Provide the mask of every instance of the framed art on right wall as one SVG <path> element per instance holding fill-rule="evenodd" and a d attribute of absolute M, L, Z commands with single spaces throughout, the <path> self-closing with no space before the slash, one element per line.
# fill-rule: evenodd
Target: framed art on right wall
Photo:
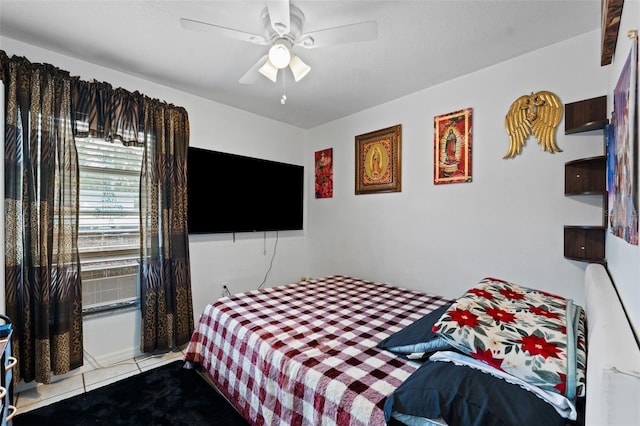
<path fill-rule="evenodd" d="M 613 128 L 607 132 L 607 179 L 609 228 L 611 233 L 633 245 L 638 245 L 639 226 L 638 213 L 638 147 L 636 119 L 637 99 L 637 38 L 632 40 L 632 47 L 620 75 L 614 90 L 613 115 Z"/>

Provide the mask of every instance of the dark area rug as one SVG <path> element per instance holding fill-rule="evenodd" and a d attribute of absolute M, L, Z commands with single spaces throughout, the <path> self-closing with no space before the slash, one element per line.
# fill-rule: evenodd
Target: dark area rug
<path fill-rule="evenodd" d="M 176 361 L 171 363 L 59 402 L 21 414 L 19 412 L 13 420 L 13 426 L 54 425 L 184 425 L 242 426 L 249 425 L 222 396 L 193 369 L 183 369 L 184 361 Z"/>

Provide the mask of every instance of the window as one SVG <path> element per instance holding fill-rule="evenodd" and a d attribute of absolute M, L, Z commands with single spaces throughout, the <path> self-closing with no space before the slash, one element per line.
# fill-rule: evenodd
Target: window
<path fill-rule="evenodd" d="M 140 248 L 140 224 L 139 209 L 140 173 L 144 148 L 136 146 L 125 146 L 116 141 L 110 142 L 95 138 L 76 138 L 80 176 L 78 245 L 80 254 L 83 291 L 83 313 L 89 313 L 115 309 L 137 305 L 139 299 L 138 284 L 138 271 Z"/>

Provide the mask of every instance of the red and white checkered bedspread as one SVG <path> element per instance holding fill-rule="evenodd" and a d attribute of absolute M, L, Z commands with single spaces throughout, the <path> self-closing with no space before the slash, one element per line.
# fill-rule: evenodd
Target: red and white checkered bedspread
<path fill-rule="evenodd" d="M 382 408 L 385 400 L 419 365 L 375 347 L 378 342 L 449 301 L 438 296 L 343 276 L 333 276 L 324 278 L 253 291 L 223 298 L 207 306 L 199 320 L 186 351 L 185 360 L 202 365 L 218 388 L 250 423 L 257 425 L 356 425 L 368 426 L 385 424 Z"/>

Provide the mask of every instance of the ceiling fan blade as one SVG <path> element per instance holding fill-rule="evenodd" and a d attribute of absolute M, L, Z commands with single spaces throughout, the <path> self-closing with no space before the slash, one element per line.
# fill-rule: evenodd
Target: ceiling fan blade
<path fill-rule="evenodd" d="M 375 40 L 378 34 L 378 27 L 376 21 L 368 21 L 326 29 L 304 34 L 300 38 L 296 44 L 306 48 L 315 48 L 341 44 Z"/>
<path fill-rule="evenodd" d="M 290 7 L 289 0 L 267 0 L 267 7 L 272 28 L 281 36 L 290 32 Z"/>
<path fill-rule="evenodd" d="M 268 55 L 264 55 L 240 78 L 239 83 L 244 84 L 252 84 L 257 80 L 260 75 L 258 71 L 260 67 L 264 65 L 268 59 Z"/>
<path fill-rule="evenodd" d="M 252 34 L 237 30 L 213 24 L 185 18 L 181 18 L 180 21 L 181 26 L 186 29 L 210 33 L 229 38 L 248 42 L 259 45 L 266 45 L 270 42 L 260 35 Z"/>

